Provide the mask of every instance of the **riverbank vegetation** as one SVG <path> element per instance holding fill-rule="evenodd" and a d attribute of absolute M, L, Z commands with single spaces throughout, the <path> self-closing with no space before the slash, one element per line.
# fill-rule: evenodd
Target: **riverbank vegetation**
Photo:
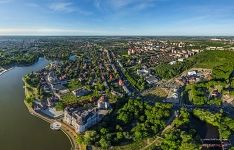
<path fill-rule="evenodd" d="M 29 74 L 23 77 L 24 86 L 25 92 L 25 100 L 28 104 L 32 104 L 32 102 L 36 99 L 40 99 L 40 91 L 38 87 L 39 81 L 39 77 L 33 73 Z"/>
<path fill-rule="evenodd" d="M 220 138 L 225 139 L 229 139 L 232 133 L 233 135 L 234 131 L 234 121 L 233 119 L 228 117 L 221 113 L 212 113 L 212 112 L 200 109 L 195 109 L 193 112 L 193 114 L 201 120 L 206 122 L 214 126 L 218 127 L 220 136 Z"/>
<path fill-rule="evenodd" d="M 200 139 L 195 129 L 194 130 L 190 123 L 190 118 L 191 118 L 190 114 L 186 109 L 182 108 L 179 112 L 178 117 L 174 119 L 172 123 L 171 124 L 172 127 L 163 133 L 163 137 L 161 145 L 155 146 L 155 149 L 160 148 L 158 149 L 165 150 L 169 150 L 167 149 L 174 150 L 179 150 L 177 149 L 184 150 L 199 150 L 200 148 Z"/>
<path fill-rule="evenodd" d="M 31 53 L 30 51 L 30 53 L 26 51 L 18 51 L 10 52 L 0 51 L 0 66 L 7 67 L 15 65 L 29 65 L 35 63 L 39 58 L 39 54 L 37 53 Z"/>
<path fill-rule="evenodd" d="M 179 150 L 177 149 L 184 150 L 198 150 L 200 149 L 199 145 L 200 145 L 194 137 L 196 136 L 195 132 L 194 130 L 190 130 L 189 132 L 184 131 L 180 129 L 173 129 L 175 130 L 171 130 L 171 131 L 164 134 L 164 138 L 160 146 L 159 145 L 160 149 L 165 150 L 169 150 L 167 149 L 174 150 Z"/>

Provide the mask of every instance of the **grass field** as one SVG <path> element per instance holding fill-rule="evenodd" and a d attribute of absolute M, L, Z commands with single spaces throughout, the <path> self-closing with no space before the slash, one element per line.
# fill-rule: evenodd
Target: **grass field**
<path fill-rule="evenodd" d="M 37 88 L 35 88 L 31 86 L 28 84 L 27 83 L 24 78 L 23 80 L 25 88 L 25 98 L 33 98 L 31 97 L 36 98 L 40 97 L 39 96 Z"/>

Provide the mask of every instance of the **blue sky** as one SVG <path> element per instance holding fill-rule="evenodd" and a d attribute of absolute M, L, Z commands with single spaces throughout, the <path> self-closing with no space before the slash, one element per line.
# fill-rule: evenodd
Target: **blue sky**
<path fill-rule="evenodd" d="M 0 0 L 0 35 L 234 35 L 234 0 Z"/>

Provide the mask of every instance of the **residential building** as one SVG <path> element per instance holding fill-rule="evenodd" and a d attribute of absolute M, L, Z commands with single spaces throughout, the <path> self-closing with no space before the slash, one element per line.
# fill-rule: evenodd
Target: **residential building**
<path fill-rule="evenodd" d="M 73 126 L 74 128 L 77 133 L 81 133 L 83 132 L 100 121 L 101 120 L 103 116 L 100 113 L 99 115 L 99 110 L 96 108 L 91 108 L 87 110 L 85 110 L 77 108 L 71 109 L 73 108 L 66 108 L 64 111 L 64 116 L 63 121 L 68 124 Z"/>
<path fill-rule="evenodd" d="M 160 80 L 154 76 L 150 75 L 152 76 L 149 76 L 145 78 L 147 83 L 150 84 L 155 84 Z"/>
<path fill-rule="evenodd" d="M 148 76 L 150 74 L 150 70 L 149 70 L 145 68 L 144 68 L 140 70 L 138 68 L 137 73 L 139 76 Z"/>
<path fill-rule="evenodd" d="M 188 76 L 192 76 L 197 75 L 197 71 L 189 71 L 188 74 Z"/>
<path fill-rule="evenodd" d="M 131 93 L 127 87 L 128 86 L 123 85 L 122 87 L 123 89 L 126 93 L 126 94 L 131 95 Z"/>
<path fill-rule="evenodd" d="M 77 97 L 85 96 L 86 95 L 90 93 L 91 91 L 84 88 L 79 88 L 81 89 L 78 89 L 71 92 Z"/>
<path fill-rule="evenodd" d="M 60 84 L 51 84 L 51 86 L 52 90 L 58 93 L 63 94 L 65 94 L 70 91 L 67 89 L 67 88 Z"/>
<path fill-rule="evenodd" d="M 104 95 L 100 97 L 97 103 L 99 109 L 106 109 L 110 108 L 110 105 L 108 100 L 106 96 L 105 97 Z"/>
<path fill-rule="evenodd" d="M 176 61 L 172 61 L 168 64 L 172 65 L 176 64 Z"/>

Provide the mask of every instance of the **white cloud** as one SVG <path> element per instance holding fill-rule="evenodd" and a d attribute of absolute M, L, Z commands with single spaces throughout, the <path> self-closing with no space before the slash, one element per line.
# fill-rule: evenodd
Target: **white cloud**
<path fill-rule="evenodd" d="M 50 9 L 54 11 L 71 12 L 75 11 L 75 9 L 71 6 L 74 5 L 70 2 L 54 2 L 56 3 L 51 3 L 49 6 Z"/>
<path fill-rule="evenodd" d="M 133 0 L 111 0 L 111 5 L 116 8 L 122 8 L 127 6 L 133 3 L 135 1 Z M 137 3 L 137 0 L 136 1 Z"/>
<path fill-rule="evenodd" d="M 75 5 L 71 2 L 54 2 L 56 3 L 52 3 L 49 5 L 49 9 L 54 10 L 52 11 L 63 12 L 69 13 L 74 12 L 76 12 L 83 15 L 91 15 L 92 13 L 92 12 L 80 9 L 78 6 L 73 6 Z"/>
<path fill-rule="evenodd" d="M 146 1 L 148 0 L 140 2 L 138 4 L 134 6 L 134 9 L 137 10 L 141 10 L 146 9 L 150 7 L 153 7 L 155 5 L 155 1 L 150 0 Z"/>
<path fill-rule="evenodd" d="M 153 6 L 158 2 L 163 2 L 168 0 L 95 0 L 94 3 L 94 4 L 98 10 L 101 10 L 107 8 L 112 9 L 118 11 L 121 9 L 122 10 L 130 10 L 139 11 L 145 9 L 146 9 Z"/>

